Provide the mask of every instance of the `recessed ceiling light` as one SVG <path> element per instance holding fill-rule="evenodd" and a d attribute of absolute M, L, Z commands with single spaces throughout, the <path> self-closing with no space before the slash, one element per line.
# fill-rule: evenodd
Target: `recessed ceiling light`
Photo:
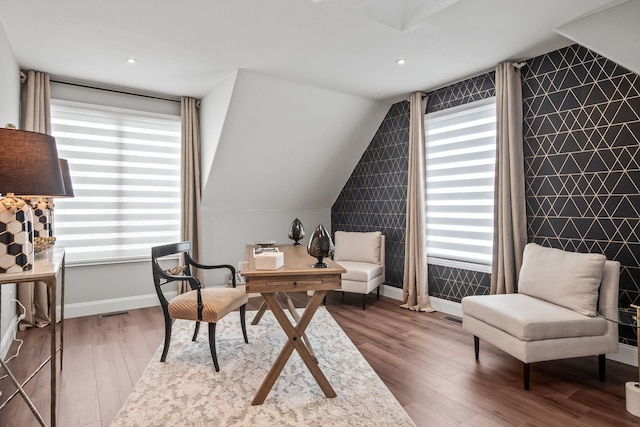
<path fill-rule="evenodd" d="M 401 58 L 394 61 L 399 65 L 404 65 L 406 62 L 406 60 Z"/>
<path fill-rule="evenodd" d="M 134 58 L 126 58 L 126 61 L 130 64 L 134 64 L 138 61 Z"/>

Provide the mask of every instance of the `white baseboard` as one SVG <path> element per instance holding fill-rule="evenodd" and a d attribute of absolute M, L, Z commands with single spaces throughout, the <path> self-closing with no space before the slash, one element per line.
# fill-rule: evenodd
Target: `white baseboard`
<path fill-rule="evenodd" d="M 65 304 L 65 318 L 73 318 L 114 312 L 126 310 L 130 310 L 155 306 L 159 305 L 158 295 L 154 294 L 150 294 L 131 297 L 94 301 L 85 303 Z M 165 293 L 168 300 L 177 295 L 177 291 L 170 291 Z M 58 319 L 60 315 L 60 306 L 58 306 Z"/>
<path fill-rule="evenodd" d="M 618 353 L 613 353 L 607 354 L 607 359 L 615 361 L 632 366 L 638 366 L 638 351 L 637 347 L 632 346 L 625 344 L 619 344 L 619 349 Z M 462 311 L 460 303 L 455 302 L 434 297 L 429 297 L 432 308 L 439 312 L 462 318 Z M 381 289 L 381 294 L 390 298 L 402 301 L 403 297 L 402 289 L 393 287 L 384 284 Z"/>

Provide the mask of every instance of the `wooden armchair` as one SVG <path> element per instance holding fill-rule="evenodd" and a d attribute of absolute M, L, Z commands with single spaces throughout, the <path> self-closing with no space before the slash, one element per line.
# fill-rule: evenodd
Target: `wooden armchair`
<path fill-rule="evenodd" d="M 238 309 L 240 310 L 241 325 L 245 343 L 248 343 L 245 321 L 246 304 L 248 300 L 246 293 L 236 288 L 235 277 L 235 268 L 230 265 L 203 265 L 196 262 L 190 257 L 191 243 L 187 241 L 178 243 L 169 244 L 152 248 L 152 268 L 155 288 L 164 314 L 165 324 L 165 338 L 161 361 L 165 362 L 170 343 L 173 319 L 191 320 L 196 322 L 195 329 L 192 341 L 196 341 L 201 321 L 208 322 L 209 344 L 211 354 L 216 371 L 220 372 L 216 353 L 215 336 L 216 323 L 227 314 Z M 191 273 L 191 268 L 206 269 L 227 269 L 231 272 L 232 287 L 204 287 Z M 178 295 L 169 302 L 162 291 L 162 286 L 174 282 L 185 282 L 189 283 L 191 290 Z M 158 263 L 159 258 L 183 253 L 185 265 L 168 270 L 164 270 Z"/>

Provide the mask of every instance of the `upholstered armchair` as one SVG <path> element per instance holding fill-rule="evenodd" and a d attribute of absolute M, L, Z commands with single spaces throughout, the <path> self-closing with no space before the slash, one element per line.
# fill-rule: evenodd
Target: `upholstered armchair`
<path fill-rule="evenodd" d="M 597 308 L 617 307 L 620 270 L 620 262 L 606 260 L 605 255 L 567 252 L 530 243 L 525 247 L 522 266 L 518 281 L 518 293 L 495 295 L 471 296 L 462 298 L 463 328 L 474 336 L 475 358 L 479 359 L 479 343 L 481 339 L 495 346 L 523 362 L 523 381 L 525 390 L 529 390 L 530 364 L 536 362 L 595 355 L 599 357 L 599 379 L 604 382 L 605 372 L 605 354 L 618 351 L 618 329 L 616 324 L 597 316 Z"/>
<path fill-rule="evenodd" d="M 363 295 L 362 304 L 362 310 L 366 307 L 366 296 L 375 289 L 379 300 L 380 286 L 385 282 L 385 236 L 380 232 L 353 232 L 335 231 L 335 249 L 334 260 L 347 270 L 342 276 L 342 292 L 358 293 Z"/>

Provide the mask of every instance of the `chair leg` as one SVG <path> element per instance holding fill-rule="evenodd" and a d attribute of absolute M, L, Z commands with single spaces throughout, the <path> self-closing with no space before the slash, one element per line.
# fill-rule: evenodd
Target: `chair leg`
<path fill-rule="evenodd" d="M 474 335 L 474 346 L 475 356 L 475 360 L 479 360 L 479 339 L 478 337 Z"/>
<path fill-rule="evenodd" d="M 599 356 L 598 354 L 599 376 L 599 380 L 602 382 L 606 381 L 605 380 L 606 357 L 606 355 L 604 354 L 600 354 Z"/>
<path fill-rule="evenodd" d="M 245 343 L 248 343 L 248 338 L 246 328 L 246 321 L 245 317 L 246 309 L 246 304 L 245 304 L 240 307 L 240 314 L 241 326 Z"/>
<path fill-rule="evenodd" d="M 216 352 L 215 335 L 216 323 L 208 323 L 209 343 L 210 350 L 214 365 L 216 372 L 219 372 L 219 366 Z"/>
<path fill-rule="evenodd" d="M 377 300 L 379 300 L 380 294 L 380 286 L 378 286 L 377 289 Z"/>
<path fill-rule="evenodd" d="M 163 362 L 167 359 L 166 358 L 170 344 L 172 327 L 172 319 L 169 318 L 168 313 L 165 313 L 165 335 L 164 346 L 160 361 Z"/>
<path fill-rule="evenodd" d="M 195 342 L 197 338 L 199 331 L 200 326 L 200 322 L 198 321 L 196 321 L 194 332 L 192 339 L 193 342 Z"/>
<path fill-rule="evenodd" d="M 366 294 L 363 294 L 362 305 L 362 309 L 365 310 L 366 296 Z"/>
<path fill-rule="evenodd" d="M 528 391 L 529 390 L 530 374 L 530 364 L 526 363 L 523 362 L 523 381 L 524 389 Z"/>

